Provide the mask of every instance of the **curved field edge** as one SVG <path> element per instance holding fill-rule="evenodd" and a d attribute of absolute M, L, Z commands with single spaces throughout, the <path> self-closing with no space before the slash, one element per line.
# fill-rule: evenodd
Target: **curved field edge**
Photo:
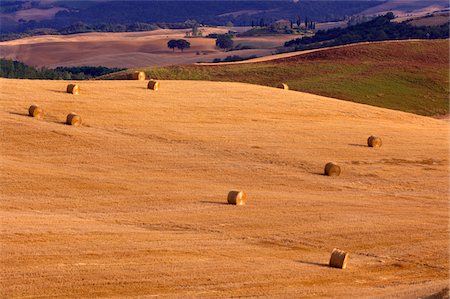
<path fill-rule="evenodd" d="M 255 63 L 222 65 L 186 65 L 163 67 L 153 67 L 141 69 L 151 78 L 166 80 L 198 80 L 240 82 L 276 87 L 281 82 L 287 83 L 290 89 L 366 104 L 428 116 L 443 115 L 449 112 L 448 96 L 449 92 L 449 40 L 434 40 L 432 41 L 405 41 L 363 44 L 325 50 L 269 61 Z M 101 77 L 103 79 L 126 79 L 125 75 L 134 69 Z"/>

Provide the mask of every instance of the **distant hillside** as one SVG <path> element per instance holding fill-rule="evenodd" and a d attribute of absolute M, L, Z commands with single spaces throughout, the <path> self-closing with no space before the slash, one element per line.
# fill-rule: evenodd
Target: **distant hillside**
<path fill-rule="evenodd" d="M 285 43 L 285 47 L 290 47 L 296 50 L 301 50 L 319 48 L 353 43 L 358 42 L 372 41 L 393 40 L 420 39 L 440 39 L 449 37 L 449 21 L 439 26 L 414 26 L 406 22 L 399 23 L 391 21 L 395 18 L 394 13 L 390 12 L 385 15 L 379 16 L 367 22 L 361 23 L 345 28 L 336 28 L 325 31 L 318 31 L 314 36 L 298 38 Z"/>
<path fill-rule="evenodd" d="M 438 13 L 432 14 L 425 16 L 414 18 L 407 20 L 407 23 L 412 25 L 415 26 L 438 26 L 443 25 L 448 23 L 450 19 L 450 13 L 448 12 L 441 12 L 443 13 Z"/>
<path fill-rule="evenodd" d="M 232 65 L 155 67 L 146 70 L 149 77 L 163 79 L 229 81 L 244 82 L 269 86 L 275 86 L 281 82 L 287 83 L 292 90 L 303 91 L 365 104 L 410 112 L 423 115 L 447 114 L 449 110 L 448 96 L 449 92 L 449 76 L 448 72 L 449 56 L 449 45 L 448 40 L 437 40 L 435 41 L 409 41 L 385 42 L 348 46 L 330 50 L 324 50 L 283 59 L 258 63 Z M 119 79 L 124 78 L 124 72 L 105 76 L 105 79 Z"/>
<path fill-rule="evenodd" d="M 382 3 L 372 7 L 362 12 L 361 14 L 370 15 L 377 15 L 384 14 L 391 11 L 395 13 L 397 16 L 402 17 L 408 15 L 412 15 L 416 16 L 420 15 L 424 15 L 428 13 L 449 8 L 449 1 L 445 0 L 387 0 Z"/>
<path fill-rule="evenodd" d="M 53 3 L 45 3 L 46 10 L 53 6 L 61 9 L 52 19 L 38 21 L 26 19 L 19 22 L 13 22 L 15 15 L 22 6 L 1 4 L 6 7 L 1 15 L 2 20 L 8 19 L 8 22 L 2 22 L 1 33 L 19 33 L 38 28 L 50 28 L 59 30 L 65 27 L 81 22 L 91 25 L 100 25 L 144 23 L 155 23 L 182 22 L 195 19 L 199 22 L 212 25 L 224 25 L 228 22 L 232 22 L 236 25 L 249 25 L 253 22 L 272 22 L 281 18 L 294 20 L 299 16 L 310 20 L 321 21 L 338 20 L 350 15 L 356 14 L 383 2 L 381 1 L 357 1 L 353 0 L 337 1 L 300 1 L 296 2 L 290 1 L 176 1 L 57 1 Z M 39 2 L 35 0 L 33 9 L 39 9 Z"/>

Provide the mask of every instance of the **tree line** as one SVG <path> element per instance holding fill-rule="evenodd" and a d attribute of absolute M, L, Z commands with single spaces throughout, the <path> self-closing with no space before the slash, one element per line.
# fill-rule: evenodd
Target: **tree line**
<path fill-rule="evenodd" d="M 154 24 L 138 22 L 126 24 L 118 23 L 108 23 L 90 24 L 82 22 L 76 22 L 60 29 L 48 28 L 43 28 L 27 29 L 18 33 L 6 33 L 0 34 L 0 41 L 5 41 L 17 39 L 31 36 L 44 35 L 65 35 L 81 33 L 96 32 L 130 32 L 151 31 L 159 29 L 185 29 L 192 28 L 194 21 L 188 20 L 187 21 L 178 23 L 158 23 Z M 28 23 L 38 23 L 33 20 Z"/>
<path fill-rule="evenodd" d="M 288 47 L 294 50 L 302 50 L 325 47 L 348 44 L 352 43 L 370 41 L 396 40 L 413 39 L 440 39 L 449 37 L 449 23 L 439 26 L 424 26 L 420 27 L 414 26 L 405 22 L 399 23 L 395 22 L 391 22 L 395 17 L 393 13 L 388 13 L 385 15 L 377 17 L 367 22 L 361 23 L 345 28 L 336 28 L 324 31 L 320 30 L 313 36 L 294 39 L 285 43 L 285 47 Z"/>
<path fill-rule="evenodd" d="M 58 67 L 54 69 L 46 68 L 36 68 L 25 64 L 21 62 L 7 59 L 0 59 L 0 77 L 6 78 L 29 79 L 39 79 L 62 80 L 86 80 L 107 74 L 124 70 L 120 68 L 109 68 L 101 66 L 62 67 Z"/>

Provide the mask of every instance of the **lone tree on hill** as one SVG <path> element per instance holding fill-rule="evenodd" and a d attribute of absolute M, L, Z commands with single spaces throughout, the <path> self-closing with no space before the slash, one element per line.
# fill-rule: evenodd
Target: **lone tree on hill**
<path fill-rule="evenodd" d="M 173 50 L 174 52 L 175 48 L 177 48 L 181 50 L 182 53 L 184 49 L 190 48 L 190 43 L 187 41 L 183 39 L 178 39 L 180 40 L 170 40 L 167 44 L 168 48 L 174 49 Z"/>
<path fill-rule="evenodd" d="M 222 34 L 224 35 L 219 35 L 216 40 L 216 46 L 222 49 L 231 49 L 233 46 L 233 41 L 230 35 L 226 34 Z"/>
<path fill-rule="evenodd" d="M 182 53 L 184 49 L 190 48 L 190 43 L 187 41 L 183 39 L 179 39 L 178 41 L 177 39 L 177 48 L 181 50 Z"/>
<path fill-rule="evenodd" d="M 168 48 L 172 49 L 174 53 L 175 48 L 177 48 L 177 40 L 169 40 L 167 44 Z"/>

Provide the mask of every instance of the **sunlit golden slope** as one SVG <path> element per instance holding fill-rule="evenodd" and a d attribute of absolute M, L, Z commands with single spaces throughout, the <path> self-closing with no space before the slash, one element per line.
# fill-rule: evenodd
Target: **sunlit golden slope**
<path fill-rule="evenodd" d="M 81 95 L 75 96 L 64 93 L 67 82 L 0 79 L 1 177 L 0 191 L 1 246 L 1 297 L 141 297 L 155 295 L 174 297 L 230 297 L 234 296 L 299 297 L 425 296 L 441 291 L 448 283 L 448 125 L 444 121 L 302 93 L 239 83 L 162 81 L 160 92 L 151 92 L 145 88 L 145 81 L 81 81 Z M 335 247 L 351 252 L 349 267 L 344 271 L 326 267 L 330 252 Z M 228 191 L 235 188 L 248 192 L 248 204 L 242 207 L 224 205 Z M 323 166 L 332 160 L 342 166 L 342 176 L 334 178 L 322 176 Z M 41 104 L 48 116 L 42 121 L 27 117 L 27 110 L 31 103 Z M 80 127 L 64 126 L 65 115 L 71 111 L 79 113 L 85 124 Z M 370 134 L 381 136 L 384 143 L 380 149 L 367 148 L 366 141 Z"/>

